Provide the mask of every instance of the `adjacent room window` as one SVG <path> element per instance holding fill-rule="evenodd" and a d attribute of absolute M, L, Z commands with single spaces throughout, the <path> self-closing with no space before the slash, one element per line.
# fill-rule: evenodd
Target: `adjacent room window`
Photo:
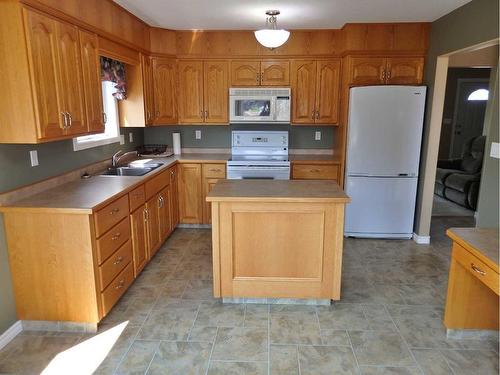
<path fill-rule="evenodd" d="M 73 139 L 74 151 L 77 151 L 103 145 L 108 144 L 120 142 L 119 120 L 118 113 L 118 104 L 117 100 L 113 94 L 116 93 L 115 83 L 110 81 L 102 81 L 103 107 L 105 115 L 105 132 L 97 134 L 78 137 Z"/>
<path fill-rule="evenodd" d="M 489 91 L 485 89 L 479 89 L 474 91 L 468 96 L 467 100 L 470 101 L 488 101 Z"/>

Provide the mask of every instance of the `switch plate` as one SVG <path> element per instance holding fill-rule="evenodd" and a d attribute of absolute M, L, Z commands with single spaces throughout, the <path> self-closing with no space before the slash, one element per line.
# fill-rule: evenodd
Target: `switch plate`
<path fill-rule="evenodd" d="M 195 133 L 195 139 L 200 140 L 201 138 L 201 130 L 196 130 Z"/>
<path fill-rule="evenodd" d="M 124 145 L 125 143 L 125 137 L 124 135 L 120 135 L 120 145 Z"/>
<path fill-rule="evenodd" d="M 500 143 L 496 142 L 492 142 L 491 145 L 490 156 L 494 158 L 500 159 Z"/>
<path fill-rule="evenodd" d="M 31 166 L 34 167 L 39 165 L 37 150 L 33 150 L 29 151 Z"/>
<path fill-rule="evenodd" d="M 316 141 L 320 141 L 321 139 L 321 131 L 316 131 L 315 134 L 315 139 Z"/>
<path fill-rule="evenodd" d="M 129 133 L 129 142 L 132 143 L 133 141 L 133 133 Z"/>

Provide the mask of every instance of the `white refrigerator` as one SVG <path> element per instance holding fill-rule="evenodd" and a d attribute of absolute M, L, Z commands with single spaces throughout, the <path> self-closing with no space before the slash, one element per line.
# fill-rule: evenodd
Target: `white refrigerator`
<path fill-rule="evenodd" d="M 425 102 L 426 86 L 369 86 L 352 88 L 350 94 L 345 189 L 353 201 L 346 207 L 345 218 L 345 236 L 380 238 L 412 238 L 413 228 Z"/>

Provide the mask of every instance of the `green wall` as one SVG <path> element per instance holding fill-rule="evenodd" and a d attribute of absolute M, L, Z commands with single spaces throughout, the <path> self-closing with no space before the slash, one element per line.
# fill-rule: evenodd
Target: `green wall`
<path fill-rule="evenodd" d="M 473 0 L 472 1 L 433 22 L 431 26 L 429 49 L 427 57 L 424 78 L 424 84 L 428 86 L 428 92 L 426 110 L 426 116 L 424 124 L 423 142 L 421 154 L 424 159 L 428 151 L 429 140 L 430 118 L 432 108 L 433 86 L 435 77 L 437 57 L 441 55 L 455 51 L 497 38 L 499 34 L 499 0 Z M 422 160 L 419 174 L 420 178 L 417 199 L 415 232 L 422 236 L 429 235 L 430 217 L 426 217 L 427 213 L 422 211 L 422 201 L 423 179 L 428 168 L 432 170 L 435 166 L 427 166 L 423 158 Z"/>
<path fill-rule="evenodd" d="M 130 150 L 143 143 L 143 129 L 128 129 L 121 132 L 125 135 L 125 144 L 121 146 L 117 143 L 75 152 L 71 140 L 60 141 L 37 145 L 14 145 L 0 144 L 0 193 L 28 184 L 46 179 L 110 157 L 115 152 L 120 149 Z M 0 335 L 16 321 L 15 305 L 8 262 L 7 249 L 2 216 L 0 214 Z M 36 167 L 30 167 L 29 150 L 37 150 L 40 165 Z M 133 133 L 134 142 L 129 144 L 129 133 Z"/>
<path fill-rule="evenodd" d="M 144 138 L 145 143 L 153 144 L 156 143 L 172 145 L 172 133 L 177 132 L 181 132 L 181 143 L 183 148 L 231 148 L 231 130 L 287 130 L 290 134 L 290 148 L 315 149 L 331 149 L 333 146 L 333 127 L 325 126 L 304 126 L 274 125 L 256 124 L 246 125 L 238 124 L 240 125 L 220 126 L 197 126 L 193 125 L 187 126 L 172 126 L 152 128 L 146 128 Z M 202 140 L 196 140 L 195 138 L 195 130 L 202 130 Z M 315 131 L 321 131 L 321 141 L 314 141 Z"/>

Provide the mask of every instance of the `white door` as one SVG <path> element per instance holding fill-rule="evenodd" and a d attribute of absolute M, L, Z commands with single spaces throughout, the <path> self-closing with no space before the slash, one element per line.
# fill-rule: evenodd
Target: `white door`
<path fill-rule="evenodd" d="M 345 193 L 352 198 L 352 202 L 346 206 L 345 217 L 345 235 L 364 237 L 407 238 L 412 237 L 417 184 L 417 178 L 393 178 L 361 177 L 346 177 Z"/>
<path fill-rule="evenodd" d="M 350 92 L 348 136 L 348 146 L 346 168 L 346 175 L 397 176 L 402 174 L 412 176 L 418 176 L 418 171 L 422 134 L 426 87 L 418 86 L 373 86 L 352 88 Z"/>

